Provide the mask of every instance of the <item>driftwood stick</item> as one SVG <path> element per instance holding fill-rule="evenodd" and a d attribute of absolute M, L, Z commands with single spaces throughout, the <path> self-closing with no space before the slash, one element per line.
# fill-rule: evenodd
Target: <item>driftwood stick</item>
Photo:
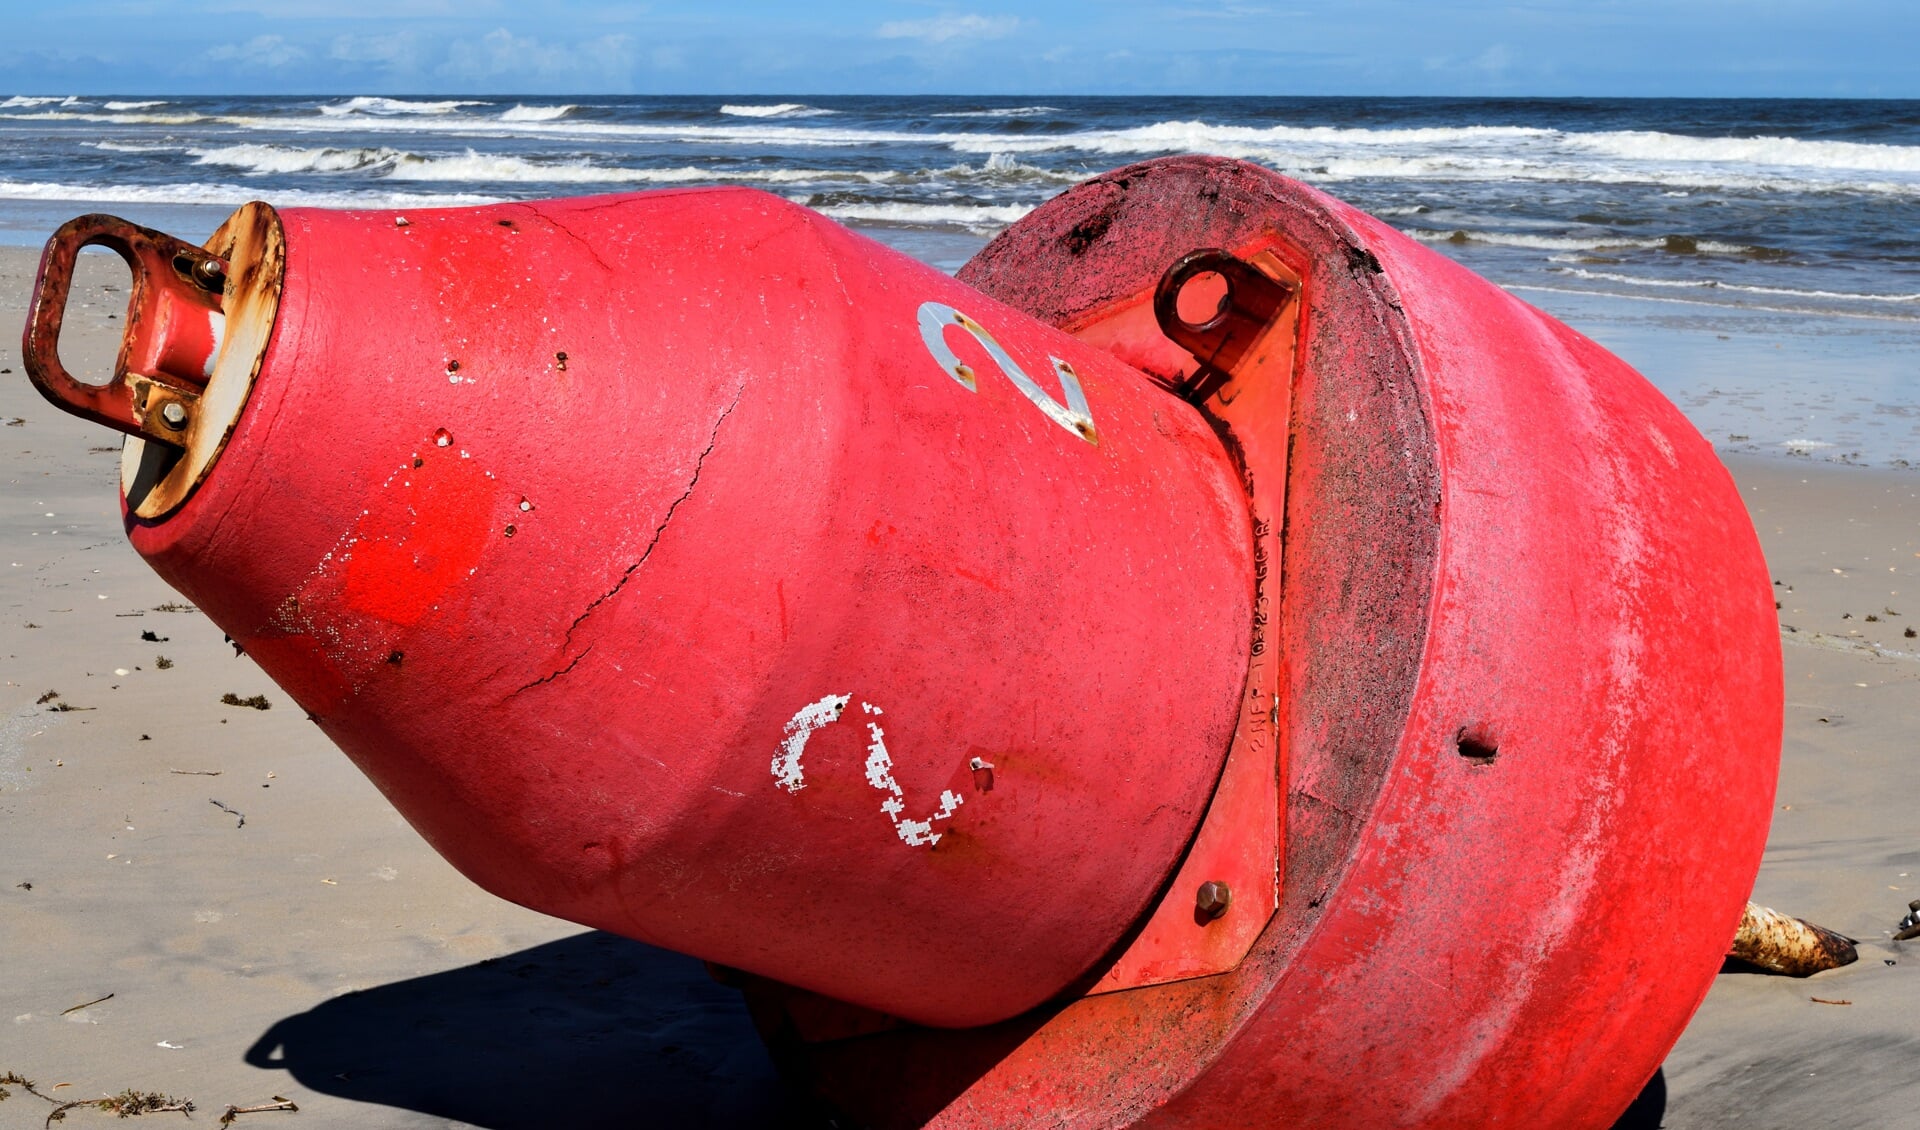
<path fill-rule="evenodd" d="M 1818 926 L 1750 902 L 1747 906 L 1730 950 L 1730 956 L 1770 971 L 1796 977 L 1802 977 L 1853 963 L 1858 957 L 1853 940 Z"/>
<path fill-rule="evenodd" d="M 297 1112 L 299 1108 L 295 1103 L 280 1096 L 273 1096 L 273 1102 L 248 1106 L 228 1105 L 219 1121 L 219 1125 L 226 1126 L 232 1124 L 239 1115 L 277 1111 Z"/>

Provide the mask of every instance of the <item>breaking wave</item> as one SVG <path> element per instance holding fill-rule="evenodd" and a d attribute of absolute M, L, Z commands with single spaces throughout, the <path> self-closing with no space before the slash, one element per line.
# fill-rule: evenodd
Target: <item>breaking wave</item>
<path fill-rule="evenodd" d="M 222 120 L 213 116 L 190 112 L 166 114 L 144 113 L 85 113 L 65 110 L 10 114 L 0 113 L 0 118 L 15 120 L 79 121 L 131 125 L 183 125 Z"/>
<path fill-rule="evenodd" d="M 453 113 L 467 107 L 489 105 L 487 101 L 465 100 L 421 101 L 375 96 L 356 96 L 343 103 L 321 105 L 317 108 L 324 115 L 335 117 L 358 114 L 383 115 L 440 115 Z"/>
<path fill-rule="evenodd" d="M 937 118 L 972 118 L 1005 119 L 1042 116 L 1062 112 L 1060 108 L 1045 105 L 1004 108 L 994 108 L 936 113 L 929 116 Z"/>
<path fill-rule="evenodd" d="M 232 206 L 260 198 L 257 186 L 204 183 L 138 186 L 15 181 L 0 179 L 0 199 Z M 341 191 L 317 191 L 285 189 L 274 192 L 275 205 L 347 208 L 384 208 L 462 206 L 499 202 L 500 197 L 468 193 L 409 193 L 373 190 Z"/>
<path fill-rule="evenodd" d="M 1619 131 L 1602 133 L 1563 135 L 1567 146 L 1608 156 L 1643 161 L 1691 163 L 1731 163 L 1768 168 L 1825 169 L 1895 173 L 1920 173 L 1920 147 L 1854 142 L 1806 140 L 1774 136 L 1743 138 L 1703 138 L 1655 132 Z"/>
<path fill-rule="evenodd" d="M 1746 256 L 1758 258 L 1778 257 L 1781 253 L 1776 249 L 1675 235 L 1637 238 L 1606 236 L 1588 238 L 1499 232 L 1406 228 L 1403 233 L 1415 239 L 1430 243 L 1475 244 L 1567 252 L 1603 252 L 1637 250 L 1661 251 L 1677 254 L 1709 254 Z"/>
<path fill-rule="evenodd" d="M 571 104 L 556 106 L 530 106 L 523 104 L 517 104 L 499 114 L 499 120 L 505 122 L 543 122 L 559 120 L 573 113 L 578 107 Z"/>
<path fill-rule="evenodd" d="M 1033 210 L 1032 205 L 968 205 L 887 201 L 879 202 L 813 203 L 805 198 L 798 201 L 836 219 L 887 224 L 958 227 L 977 232 L 990 232 L 1018 221 Z"/>
<path fill-rule="evenodd" d="M 524 183 L 609 184 L 761 183 L 765 184 L 886 183 L 903 180 L 911 174 L 880 170 L 780 168 L 738 168 L 689 166 L 640 168 L 601 164 L 584 160 L 542 161 L 470 150 L 458 155 L 423 155 L 390 147 L 303 147 L 247 144 L 204 150 L 187 150 L 199 164 L 234 168 L 249 176 L 301 173 L 333 174 L 363 172 L 373 176 L 402 181 L 467 183 L 480 186 Z M 135 150 L 104 141 L 96 145 Z"/>
<path fill-rule="evenodd" d="M 251 175 L 280 174 L 307 172 L 344 172 L 392 166 L 405 155 L 398 150 L 382 147 L 303 148 L 272 145 L 237 145 L 208 150 L 188 150 L 198 164 L 237 168 Z"/>
<path fill-rule="evenodd" d="M 1589 281 L 1600 281 L 1659 288 L 1690 290 L 1712 290 L 1790 299 L 1865 302 L 1920 306 L 1920 293 L 1898 294 L 1865 293 L 1754 285 L 1709 279 L 1655 279 L 1569 267 L 1560 269 L 1563 274 Z"/>
<path fill-rule="evenodd" d="M 834 114 L 833 110 L 813 107 L 798 103 L 781 103 L 770 105 L 742 104 L 724 104 L 719 109 L 719 113 L 730 116 L 754 118 L 799 118 Z"/>

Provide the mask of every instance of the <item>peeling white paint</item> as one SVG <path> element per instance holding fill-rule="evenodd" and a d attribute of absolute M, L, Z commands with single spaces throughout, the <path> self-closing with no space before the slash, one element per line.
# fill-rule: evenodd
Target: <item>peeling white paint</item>
<path fill-rule="evenodd" d="M 786 723 L 779 753 L 772 761 L 772 772 L 777 784 L 791 793 L 804 788 L 805 784 L 801 761 L 807 740 L 815 730 L 838 719 L 852 698 L 850 694 L 829 695 L 802 708 Z"/>
<path fill-rule="evenodd" d="M 866 765 L 867 782 L 875 788 L 889 794 L 879 807 L 893 822 L 900 838 L 910 846 L 932 846 L 940 840 L 940 834 L 931 830 L 936 822 L 949 819 L 964 799 L 950 790 L 942 790 L 939 807 L 927 820 L 902 819 L 905 813 L 904 793 L 892 774 L 892 759 L 884 743 L 884 734 L 878 723 L 868 722 L 870 740 Z"/>
<path fill-rule="evenodd" d="M 879 808 L 889 818 L 901 840 L 909 846 L 934 846 L 942 836 L 933 826 L 952 817 L 965 798 L 943 788 L 935 811 L 924 820 L 907 819 L 904 791 L 893 774 L 893 761 L 884 741 L 884 731 L 877 722 L 869 721 L 868 757 L 864 768 L 868 785 L 886 794 Z M 807 740 L 815 731 L 840 719 L 852 699 L 851 695 L 829 695 L 800 709 L 786 724 L 779 752 L 770 765 L 777 785 L 792 793 L 800 790 L 805 784 L 801 762 Z M 877 716 L 885 714 L 881 708 L 862 700 L 862 713 Z"/>

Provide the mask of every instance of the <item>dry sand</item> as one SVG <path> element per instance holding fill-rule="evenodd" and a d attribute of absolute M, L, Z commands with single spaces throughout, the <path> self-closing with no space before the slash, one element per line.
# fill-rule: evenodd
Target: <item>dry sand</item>
<path fill-rule="evenodd" d="M 115 437 L 46 406 L 26 383 L 10 332 L 0 366 L 0 748 L 0 1072 L 17 1071 L 62 1100 L 142 1088 L 191 1098 L 208 1117 L 284 1094 L 301 1112 L 244 1115 L 239 1124 L 323 1127 L 780 1126 L 796 1119 L 733 992 L 711 983 L 697 962 L 535 914 L 480 893 L 441 861 L 283 695 L 197 611 L 169 609 L 175 598 L 128 548 L 117 522 Z M 1726 972 L 1655 1081 L 1668 1128 L 1920 1125 L 1920 952 L 1888 939 L 1909 898 L 1920 897 L 1920 759 L 1910 755 L 1920 716 L 1920 499 L 1920 474 L 1752 458 L 1732 461 L 1778 582 L 1788 685 L 1784 759 L 1771 841 L 1754 897 L 1862 940 L 1859 964 L 1805 981 Z M 76 370 L 105 371 L 117 342 L 126 276 L 112 260 L 89 261 L 70 310 L 67 360 Z M 0 247 L 0 328 L 22 325 L 33 257 Z M 18 1092 L 0 1107 L 0 1127 L 37 1127 L 49 1107 Z M 222 705 L 226 693 L 267 696 L 268 711 Z M 1596 946 L 1633 924 L 1593 922 Z M 108 1116 L 76 1111 L 72 1126 Z"/>

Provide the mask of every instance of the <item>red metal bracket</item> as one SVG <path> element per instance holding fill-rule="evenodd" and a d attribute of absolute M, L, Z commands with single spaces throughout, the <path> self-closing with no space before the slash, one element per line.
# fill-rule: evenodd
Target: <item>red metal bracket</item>
<path fill-rule="evenodd" d="M 1244 958 L 1277 909 L 1282 859 L 1282 765 L 1278 658 L 1270 651 L 1269 619 L 1277 604 L 1287 471 L 1288 425 L 1298 326 L 1300 280 L 1271 249 L 1258 249 L 1246 259 L 1216 248 L 1186 254 L 1164 273 L 1150 301 L 1158 331 L 1195 357 L 1169 384 L 1230 433 L 1249 499 L 1254 544 L 1255 590 L 1251 652 L 1240 720 L 1215 795 L 1184 861 L 1142 930 L 1089 991 L 1090 995 L 1227 972 Z M 1145 331 L 1141 306 L 1133 303 L 1073 332 L 1084 339 L 1112 343 L 1113 334 Z M 1184 292 L 1190 285 L 1219 300 L 1212 314 L 1196 323 L 1182 314 Z"/>

